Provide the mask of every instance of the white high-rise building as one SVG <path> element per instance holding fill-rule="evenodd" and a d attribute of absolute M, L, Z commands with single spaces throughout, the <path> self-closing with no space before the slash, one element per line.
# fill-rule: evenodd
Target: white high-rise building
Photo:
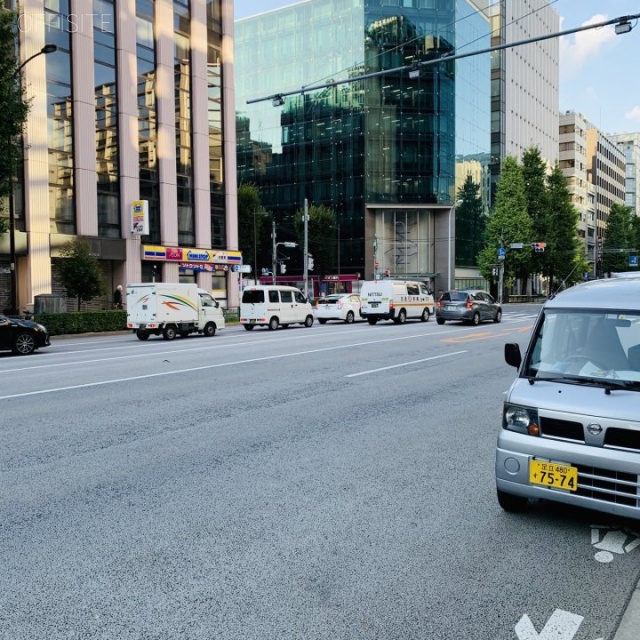
<path fill-rule="evenodd" d="M 545 161 L 552 166 L 558 158 L 559 80 L 559 42 L 557 37 L 492 53 L 492 181 L 498 178 L 500 162 L 507 156 L 521 157 L 523 152 L 530 147 L 537 147 Z M 492 6 L 492 46 L 523 41 L 559 31 L 559 15 L 550 3 L 545 0 L 495 0 Z"/>

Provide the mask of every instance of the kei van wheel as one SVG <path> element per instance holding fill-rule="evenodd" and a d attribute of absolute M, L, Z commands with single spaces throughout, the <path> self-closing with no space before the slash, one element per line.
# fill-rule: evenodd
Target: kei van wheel
<path fill-rule="evenodd" d="M 371 318 L 367 318 L 369 324 L 371 325 L 375 325 L 377 322 L 378 321 L 377 318 L 373 318 L 369 317 Z"/>
<path fill-rule="evenodd" d="M 425 307 L 422 312 L 420 320 L 423 322 L 428 322 L 430 317 L 429 309 Z"/>
<path fill-rule="evenodd" d="M 205 325 L 204 330 L 203 332 L 205 337 L 211 337 L 215 336 L 216 331 L 216 327 L 215 323 L 211 322 Z"/>
<path fill-rule="evenodd" d="M 279 324 L 279 319 L 275 316 L 270 319 L 269 324 L 268 326 L 270 330 L 275 330 L 278 328 Z"/>
<path fill-rule="evenodd" d="M 524 497 L 510 494 L 500 490 L 497 490 L 497 496 L 499 504 L 504 511 L 515 513 L 520 513 L 526 511 L 528 506 L 528 499 Z"/>
<path fill-rule="evenodd" d="M 312 315 L 308 315 L 305 319 L 304 326 L 307 327 L 312 327 L 314 320 L 313 316 Z"/>
<path fill-rule="evenodd" d="M 253 330 L 255 325 L 248 324 L 244 324 L 244 329 L 247 331 L 251 331 Z"/>
<path fill-rule="evenodd" d="M 171 340 L 175 339 L 177 333 L 175 327 L 171 326 L 168 326 L 164 328 L 163 333 L 163 338 L 166 340 Z"/>
<path fill-rule="evenodd" d="M 139 340 L 144 341 L 148 340 L 150 335 L 148 331 L 140 329 L 136 330 L 136 335 Z"/>
<path fill-rule="evenodd" d="M 36 350 L 36 344 L 33 335 L 27 332 L 21 332 L 16 335 L 12 347 L 13 353 L 19 355 L 30 355 Z"/>

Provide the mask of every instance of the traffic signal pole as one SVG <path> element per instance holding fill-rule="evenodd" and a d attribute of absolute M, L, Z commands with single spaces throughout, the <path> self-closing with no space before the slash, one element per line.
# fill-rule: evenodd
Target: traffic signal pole
<path fill-rule="evenodd" d="M 304 235 L 303 262 L 303 272 L 304 294 L 308 299 L 308 199 L 304 198 L 304 202 L 303 219 Z"/>

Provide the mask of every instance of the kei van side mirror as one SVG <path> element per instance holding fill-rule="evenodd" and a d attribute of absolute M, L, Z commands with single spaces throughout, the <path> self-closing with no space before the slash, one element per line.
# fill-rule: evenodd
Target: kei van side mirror
<path fill-rule="evenodd" d="M 519 368 L 522 360 L 519 344 L 515 343 L 506 343 L 504 349 L 504 355 L 506 363 L 514 367 Z"/>

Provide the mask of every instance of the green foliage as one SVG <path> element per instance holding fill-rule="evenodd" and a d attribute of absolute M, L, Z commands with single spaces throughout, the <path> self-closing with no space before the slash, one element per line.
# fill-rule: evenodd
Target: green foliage
<path fill-rule="evenodd" d="M 635 229 L 637 228 L 633 222 L 630 208 L 617 203 L 612 205 L 607 222 L 603 244 L 602 270 L 606 273 L 631 270 L 628 265 L 628 258 L 632 250 L 639 247 L 635 244 L 636 238 Z"/>
<path fill-rule="evenodd" d="M 22 157 L 22 150 L 19 141 L 19 137 L 22 133 L 29 108 L 21 83 L 18 81 L 20 73 L 16 56 L 17 14 L 12 11 L 8 11 L 0 7 L 0 112 L 2 116 L 0 120 L 0 139 L 3 151 L 0 155 L 0 196 L 7 196 L 11 193 L 15 176 Z"/>
<path fill-rule="evenodd" d="M 567 180 L 557 163 L 546 181 L 547 187 L 546 195 L 549 217 L 552 222 L 548 227 L 544 237 L 547 244 L 545 251 L 545 259 L 543 273 L 548 276 L 553 291 L 560 284 L 570 285 L 583 279 L 583 273 L 590 270 L 587 259 L 584 253 L 584 246 L 578 236 L 577 226 L 579 217 L 578 211 L 571 202 L 571 198 L 567 185 Z"/>
<path fill-rule="evenodd" d="M 243 183 L 238 186 L 238 248 L 242 252 L 244 264 L 248 264 L 255 268 L 256 264 L 256 255 L 260 255 L 262 248 L 267 245 L 268 235 L 267 231 L 270 226 L 270 216 L 263 211 L 258 187 L 249 183 Z"/>
<path fill-rule="evenodd" d="M 0 235 L 4 234 L 4 233 L 8 232 L 9 228 L 8 220 L 4 218 L 0 218 Z"/>
<path fill-rule="evenodd" d="M 508 248 L 513 243 L 522 243 L 526 247 L 530 246 L 532 239 L 532 223 L 527 211 L 524 179 L 522 169 L 514 157 L 507 157 L 503 163 L 497 187 L 495 208 L 489 216 L 486 229 L 486 246 L 480 253 L 478 259 L 481 274 L 489 280 L 492 276 L 492 268 L 498 264 L 497 252 L 499 247 L 506 247 L 506 256 L 504 262 L 505 281 L 512 281 L 516 278 L 526 277 L 530 273 L 531 261 L 531 251 Z"/>
<path fill-rule="evenodd" d="M 523 176 L 525 185 L 525 193 L 527 205 L 527 212 L 531 219 L 532 227 L 532 238 L 534 242 L 543 242 L 550 243 L 552 230 L 554 225 L 554 215 L 548 200 L 546 177 L 546 165 L 542 158 L 540 151 L 537 147 L 531 147 L 523 152 L 522 161 Z M 548 274 L 550 258 L 550 253 L 546 251 L 541 253 L 532 253 L 531 267 L 533 271 Z"/>
<path fill-rule="evenodd" d="M 460 266 L 475 266 L 476 258 L 484 244 L 486 219 L 483 213 L 483 205 L 480 190 L 480 185 L 474 183 L 471 175 L 467 175 L 464 183 L 457 193 L 457 202 L 455 211 L 456 225 L 456 264 Z M 468 235 L 462 235 L 466 231 Z"/>
<path fill-rule="evenodd" d="M 74 240 L 63 247 L 60 253 L 63 260 L 60 261 L 58 271 L 61 282 L 69 297 L 75 297 L 78 301 L 78 311 L 80 311 L 82 301 L 89 301 L 106 292 L 106 286 L 103 280 L 98 260 L 90 251 L 89 244 L 81 240 Z"/>
<path fill-rule="evenodd" d="M 313 274 L 323 275 L 329 273 L 335 263 L 337 236 L 336 216 L 335 211 L 322 205 L 318 206 L 312 205 L 309 209 L 308 232 L 308 252 L 313 256 L 314 264 Z M 297 210 L 294 219 L 294 227 L 298 236 L 298 243 L 300 248 L 304 248 L 304 233 L 303 210 Z"/>
<path fill-rule="evenodd" d="M 74 334 L 78 333 L 116 331 L 127 330 L 127 315 L 125 310 L 109 310 L 108 311 L 82 312 L 50 313 L 37 314 L 34 319 L 45 326 L 52 335 Z"/>

